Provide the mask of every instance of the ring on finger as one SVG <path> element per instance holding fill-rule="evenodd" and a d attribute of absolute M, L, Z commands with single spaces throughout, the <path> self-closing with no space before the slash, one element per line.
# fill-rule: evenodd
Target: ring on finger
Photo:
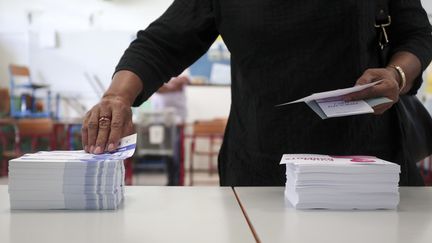
<path fill-rule="evenodd" d="M 109 125 L 111 122 L 111 117 L 107 116 L 100 116 L 98 122 L 99 120 L 99 126 L 103 126 L 101 127 Z"/>
<path fill-rule="evenodd" d="M 99 122 L 107 121 L 111 121 L 111 117 L 109 116 L 100 116 L 99 118 Z"/>

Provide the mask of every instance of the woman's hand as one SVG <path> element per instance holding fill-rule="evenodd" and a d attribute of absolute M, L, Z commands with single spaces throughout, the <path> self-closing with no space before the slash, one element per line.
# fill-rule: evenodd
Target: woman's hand
<path fill-rule="evenodd" d="M 382 79 L 381 83 L 380 83 L 364 90 L 349 94 L 345 96 L 345 100 L 349 101 L 367 99 L 369 98 L 384 97 L 388 98 L 393 101 L 391 102 L 379 105 L 373 107 L 374 111 L 374 114 L 382 114 L 387 110 L 392 107 L 392 105 L 398 101 L 399 97 L 399 88 L 398 75 L 396 71 L 391 68 L 379 68 L 377 69 L 370 69 L 366 70 L 362 76 L 357 80 L 356 85 L 362 85 L 377 81 Z"/>
<path fill-rule="evenodd" d="M 82 127 L 82 144 L 85 151 L 90 153 L 99 154 L 105 151 L 112 151 L 117 148 L 119 140 L 123 137 L 132 134 L 134 130 L 132 119 L 132 113 L 131 108 L 132 104 L 142 89 L 142 83 L 138 76 L 132 72 L 124 70 L 116 73 L 113 78 L 112 83 L 99 103 L 92 108 L 85 116 Z"/>
<path fill-rule="evenodd" d="M 133 132 L 132 114 L 130 106 L 124 98 L 116 96 L 104 96 L 102 100 L 89 111 L 87 113 L 84 120 L 82 128 L 82 143 L 85 151 L 90 153 L 99 154 L 105 151 L 113 151 L 117 146 L 118 141 L 124 136 L 132 134 Z"/>

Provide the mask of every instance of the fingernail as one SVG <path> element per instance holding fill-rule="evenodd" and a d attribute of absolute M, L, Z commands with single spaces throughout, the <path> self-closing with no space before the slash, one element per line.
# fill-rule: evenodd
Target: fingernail
<path fill-rule="evenodd" d="M 86 145 L 85 144 L 84 149 L 87 153 L 88 151 L 88 146 Z"/>
<path fill-rule="evenodd" d="M 93 153 L 94 149 L 94 145 L 91 145 L 89 152 L 92 153 Z"/>
<path fill-rule="evenodd" d="M 101 147 L 99 146 L 98 145 L 94 151 L 94 154 L 100 154 L 102 151 Z"/>
<path fill-rule="evenodd" d="M 110 143 L 108 147 L 108 151 L 113 151 L 114 149 L 114 144 L 112 143 Z"/>

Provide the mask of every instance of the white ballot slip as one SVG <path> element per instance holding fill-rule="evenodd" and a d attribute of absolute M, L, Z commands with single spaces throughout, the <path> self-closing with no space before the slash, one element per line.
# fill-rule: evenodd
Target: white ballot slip
<path fill-rule="evenodd" d="M 87 153 L 83 150 L 77 151 L 43 151 L 31 154 L 26 154 L 21 157 L 9 161 L 9 189 L 11 209 L 85 209 L 89 210 L 110 209 L 117 209 L 123 200 L 125 172 L 123 160 L 132 156 L 135 150 L 136 144 L 136 133 L 120 140 L 118 147 L 115 151 L 96 155 Z"/>
<path fill-rule="evenodd" d="M 310 154 L 285 154 L 282 158 L 280 164 L 286 164 L 286 181 L 285 196 L 286 200 L 296 208 L 301 209 L 312 209 L 316 208 L 325 209 L 343 210 L 356 209 L 395 209 L 399 202 L 398 184 L 399 180 L 400 166 L 396 164 L 371 156 L 334 156 Z"/>
<path fill-rule="evenodd" d="M 319 106 L 324 113 L 328 118 L 345 116 L 362 114 L 369 113 L 373 113 L 373 111 L 372 107 L 368 105 L 368 103 L 363 100 L 353 101 L 346 102 L 342 100 L 336 100 L 338 101 L 318 102 Z"/>
<path fill-rule="evenodd" d="M 369 88 L 382 82 L 383 81 L 378 81 L 368 84 L 355 86 L 350 88 L 340 89 L 312 94 L 312 95 L 290 102 L 277 105 L 277 107 L 288 105 L 301 102 L 305 102 L 309 107 L 323 119 L 335 117 L 339 117 L 362 114 L 373 113 L 374 111 L 372 107 L 382 104 L 392 102 L 390 99 L 383 97 L 354 101 L 344 101 L 343 99 L 345 95 L 363 90 Z"/>

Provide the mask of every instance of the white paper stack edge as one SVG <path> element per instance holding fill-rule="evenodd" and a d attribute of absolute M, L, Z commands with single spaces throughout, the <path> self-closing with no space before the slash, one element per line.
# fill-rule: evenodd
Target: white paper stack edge
<path fill-rule="evenodd" d="M 398 181 L 399 183 L 400 166 L 396 164 L 373 157 L 369 156 L 334 156 L 307 154 L 286 154 L 282 156 L 281 164 L 286 164 L 286 180 L 285 197 L 295 208 L 302 209 L 312 209 L 316 208 L 342 210 L 357 209 L 371 210 L 374 209 L 395 209 L 399 202 Z"/>
<path fill-rule="evenodd" d="M 52 151 L 48 152 L 44 151 L 32 154 L 27 154 L 19 158 L 9 161 L 9 192 L 11 209 L 77 209 L 86 210 L 109 209 L 117 209 L 123 200 L 124 190 L 124 180 L 125 172 L 123 160 L 133 155 L 136 144 L 136 134 L 135 134 L 122 139 L 117 150 L 112 153 L 108 153 L 97 155 L 89 154 L 82 151 Z"/>

